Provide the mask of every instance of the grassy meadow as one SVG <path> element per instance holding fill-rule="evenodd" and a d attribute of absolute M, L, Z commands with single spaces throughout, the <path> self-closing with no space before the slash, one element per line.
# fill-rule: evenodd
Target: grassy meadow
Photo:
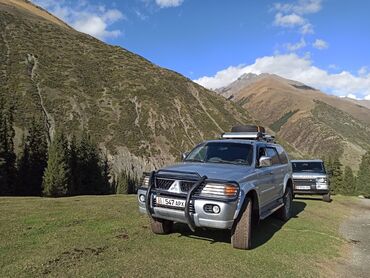
<path fill-rule="evenodd" d="M 338 234 L 338 228 L 342 220 L 350 213 L 346 206 L 354 199 L 337 196 L 331 204 L 311 199 L 295 199 L 294 204 L 294 218 L 285 224 L 272 216 L 262 222 L 254 232 L 254 249 L 249 251 L 235 250 L 230 245 L 230 233 L 223 231 L 198 231 L 193 235 L 185 225 L 176 224 L 171 235 L 160 236 L 152 234 L 145 216 L 138 213 L 136 196 L 112 195 L 110 196 L 81 196 L 55 199 L 49 198 L 0 198 L 0 277 L 190 277 L 267 277 L 314 277 L 326 275 L 322 271 L 323 263 L 335 260 L 339 257 L 345 242 Z"/>

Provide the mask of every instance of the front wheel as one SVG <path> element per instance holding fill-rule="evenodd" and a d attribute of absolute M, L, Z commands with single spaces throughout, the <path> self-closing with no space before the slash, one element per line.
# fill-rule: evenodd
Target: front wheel
<path fill-rule="evenodd" d="M 252 226 L 252 202 L 250 198 L 246 198 L 245 201 L 245 206 L 243 211 L 242 211 L 240 216 L 236 219 L 231 231 L 231 240 L 233 248 L 246 250 L 251 249 Z"/>
<path fill-rule="evenodd" d="M 152 232 L 156 234 L 167 234 L 171 233 L 173 224 L 173 221 L 166 220 L 160 219 L 150 219 L 150 224 Z"/>
<path fill-rule="evenodd" d="M 289 187 L 287 187 L 283 197 L 284 206 L 279 209 L 276 214 L 278 218 L 284 221 L 288 221 L 291 217 L 292 211 L 292 200 L 293 196 L 292 189 Z"/>
<path fill-rule="evenodd" d="M 323 201 L 327 202 L 331 202 L 331 197 L 330 193 L 328 193 L 322 196 L 323 200 Z"/>

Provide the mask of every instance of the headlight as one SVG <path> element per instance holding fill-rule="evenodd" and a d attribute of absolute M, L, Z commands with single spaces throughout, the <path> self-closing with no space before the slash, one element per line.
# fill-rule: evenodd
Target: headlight
<path fill-rule="evenodd" d="M 327 179 L 325 178 L 317 178 L 316 181 L 316 183 L 327 183 Z"/>
<path fill-rule="evenodd" d="M 321 178 L 317 178 L 316 181 L 316 189 L 320 190 L 324 190 L 328 189 L 328 187 L 327 178 L 323 177 Z"/>
<path fill-rule="evenodd" d="M 142 179 L 141 183 L 141 187 L 148 188 L 149 186 L 150 175 L 148 173 L 144 173 Z"/>
<path fill-rule="evenodd" d="M 223 197 L 236 197 L 238 193 L 238 186 L 234 184 L 227 184 L 211 183 L 207 183 L 201 192 L 201 195 L 209 195 Z"/>

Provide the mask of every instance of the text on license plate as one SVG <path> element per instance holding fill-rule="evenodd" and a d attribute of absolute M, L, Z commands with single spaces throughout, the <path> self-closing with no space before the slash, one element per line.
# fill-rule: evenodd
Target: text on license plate
<path fill-rule="evenodd" d="M 297 186 L 294 188 L 302 190 L 308 190 L 312 188 L 309 186 Z"/>
<path fill-rule="evenodd" d="M 156 201 L 157 205 L 168 206 L 184 208 L 185 206 L 186 201 L 184 200 L 171 198 L 161 197 L 156 197 Z"/>

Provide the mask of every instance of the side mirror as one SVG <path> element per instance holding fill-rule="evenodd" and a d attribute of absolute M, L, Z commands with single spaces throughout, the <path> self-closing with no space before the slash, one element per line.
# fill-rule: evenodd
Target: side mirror
<path fill-rule="evenodd" d="M 272 161 L 271 157 L 266 156 L 262 156 L 261 158 L 260 156 L 259 162 L 259 166 L 262 167 L 268 167 L 272 165 Z"/>
<path fill-rule="evenodd" d="M 186 157 L 187 157 L 189 153 L 187 152 L 183 152 L 185 153 L 182 153 L 181 157 L 181 161 L 184 161 Z"/>

